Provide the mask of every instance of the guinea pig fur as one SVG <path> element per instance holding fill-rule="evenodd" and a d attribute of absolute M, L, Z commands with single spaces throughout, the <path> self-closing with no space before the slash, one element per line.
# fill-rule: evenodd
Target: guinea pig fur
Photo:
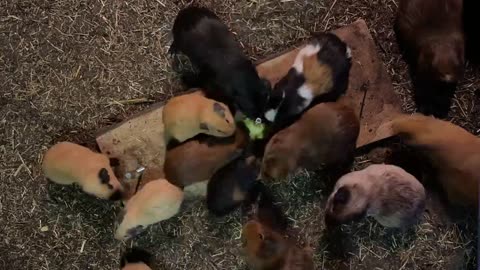
<path fill-rule="evenodd" d="M 238 128 L 233 136 L 225 138 L 212 137 L 205 135 L 200 135 L 177 146 L 167 151 L 165 158 L 164 167 L 165 177 L 173 184 L 181 188 L 189 186 L 196 183 L 205 181 L 211 178 L 217 170 L 221 168 L 240 155 L 243 149 L 246 145 L 248 141 L 248 134 L 242 129 Z"/>
<path fill-rule="evenodd" d="M 252 119 L 261 118 L 264 111 L 270 90 L 269 85 L 265 80 L 259 78 L 255 66 L 244 53 L 227 26 L 209 9 L 201 7 L 189 6 L 178 13 L 173 26 L 173 42 L 170 49 L 171 53 L 181 53 L 187 56 L 193 64 L 200 72 L 199 76 L 202 82 L 197 87 L 204 87 L 208 97 L 221 101 L 240 110 L 243 114 Z"/>
<path fill-rule="evenodd" d="M 278 130 L 289 125 L 307 108 L 320 102 L 327 102 L 336 101 L 339 97 L 345 93 L 348 87 L 349 74 L 351 66 L 351 49 L 335 35 L 331 33 L 322 33 L 315 35 L 312 41 L 299 51 L 292 67 L 287 74 L 275 86 L 272 94 L 273 98 L 270 99 L 265 114 L 265 118 L 269 121 L 274 123 L 274 130 Z M 281 96 L 281 102 L 279 102 Z"/>
<path fill-rule="evenodd" d="M 115 237 L 118 240 L 124 240 L 136 236 L 148 226 L 167 219 L 171 218 L 179 212 L 184 196 L 183 191 L 179 188 L 173 185 L 164 179 L 157 179 L 149 182 L 132 197 L 127 202 L 118 219 L 119 220 L 119 224 L 116 230 Z"/>
<path fill-rule="evenodd" d="M 108 157 L 102 154 L 94 152 L 86 147 L 76 144 L 68 142 L 60 142 L 50 148 L 45 154 L 43 159 L 42 168 L 45 176 L 53 182 L 64 185 L 77 184 L 81 187 L 83 191 L 96 197 L 103 199 L 117 200 L 121 198 L 124 188 L 116 177 L 110 165 L 110 161 Z"/>
<path fill-rule="evenodd" d="M 216 172 L 212 177 L 208 183 L 207 190 L 207 207 L 210 212 L 218 216 L 222 216 L 227 214 L 236 209 L 240 204 L 246 200 L 251 190 L 254 186 L 259 173 L 259 166 L 256 165 L 254 157 L 245 158 L 244 156 L 240 156 Z"/>
<path fill-rule="evenodd" d="M 247 263 L 252 269 L 259 270 L 275 270 L 279 269 L 288 270 L 307 270 L 314 269 L 313 262 L 311 255 L 306 249 L 302 249 L 296 246 L 296 243 L 286 238 L 281 234 L 264 225 L 260 222 L 255 220 L 251 220 L 243 226 L 242 233 L 242 243 Z"/>
<path fill-rule="evenodd" d="M 419 114 L 409 116 L 401 116 L 391 121 L 391 126 L 393 134 L 397 134 L 404 139 L 404 143 L 420 151 L 428 158 L 431 165 L 435 171 L 435 176 L 438 180 L 443 188 L 450 202 L 460 205 L 470 205 L 478 208 L 478 200 L 480 177 L 480 138 L 479 138 L 460 127 L 447 121 L 437 119 Z"/>
<path fill-rule="evenodd" d="M 423 213 L 425 208 L 425 201 L 426 197 L 424 187 L 415 177 L 399 167 L 392 165 L 384 165 L 374 164 L 363 170 L 349 173 L 340 178 L 337 182 L 333 192 L 329 197 L 327 202 L 325 220 L 326 224 L 330 226 L 348 222 L 359 218 L 365 215 L 374 217 L 380 224 L 386 227 L 397 228 L 402 228 L 407 227 L 417 222 Z"/>
<path fill-rule="evenodd" d="M 120 266 L 121 270 L 152 270 L 149 266 L 151 259 L 151 254 L 141 249 L 137 248 L 132 248 L 126 252 L 122 255 L 121 262 Z"/>
<path fill-rule="evenodd" d="M 211 99 L 204 97 L 200 91 L 175 97 L 169 100 L 163 109 L 163 120 L 167 145 L 172 138 L 179 142 L 183 142 L 201 133 L 218 137 L 227 137 L 234 134 L 236 127 L 232 114 L 226 105 Z"/>
<path fill-rule="evenodd" d="M 357 139 L 359 132 L 359 123 L 355 113 L 348 107 L 338 102 L 336 103 L 321 103 L 313 107 L 304 113 L 301 118 L 290 126 L 277 133 L 271 138 L 266 147 L 261 169 L 262 175 L 262 179 L 280 179 L 285 178 L 290 174 L 301 168 L 310 170 L 317 169 L 323 166 L 329 166 L 344 165 L 352 161 Z"/>
<path fill-rule="evenodd" d="M 464 66 L 465 42 L 463 31 L 463 0 L 400 0 L 395 26 L 398 42 L 410 67 L 415 88 L 415 99 L 420 111 L 426 114 L 433 114 L 440 117 L 446 116 L 448 112 L 456 85 L 463 75 Z"/>

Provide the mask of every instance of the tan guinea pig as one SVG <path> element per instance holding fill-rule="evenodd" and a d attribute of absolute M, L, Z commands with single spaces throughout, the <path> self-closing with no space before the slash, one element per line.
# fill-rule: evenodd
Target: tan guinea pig
<path fill-rule="evenodd" d="M 163 109 L 163 120 L 167 145 L 173 139 L 179 142 L 183 142 L 201 133 L 218 137 L 227 137 L 234 134 L 236 126 L 232 114 L 226 105 L 220 102 L 204 97 L 200 91 L 175 97 L 169 100 Z"/>
<path fill-rule="evenodd" d="M 129 200 L 127 202 L 119 217 L 117 219 L 120 221 L 114 237 L 118 240 L 122 240 L 130 238 L 137 235 L 148 226 L 170 218 L 177 214 L 179 211 L 184 198 L 183 191 L 179 188 L 173 185 L 164 179 L 157 179 L 149 182 L 141 189 Z"/>
<path fill-rule="evenodd" d="M 317 169 L 322 166 L 342 165 L 352 160 L 359 131 L 359 122 L 354 112 L 348 107 L 338 102 L 334 103 L 322 103 L 315 106 L 305 112 L 297 122 L 275 134 L 267 144 L 264 157 L 262 163 L 262 175 L 263 179 L 277 179 L 285 178 L 290 174 L 301 168 L 310 169 Z"/>
<path fill-rule="evenodd" d="M 407 227 L 417 222 L 423 213 L 425 206 L 425 201 L 426 197 L 424 187 L 415 177 L 399 167 L 393 165 L 375 164 L 368 167 L 362 170 L 349 173 L 341 177 L 337 182 L 334 189 L 327 202 L 325 221 L 328 227 L 348 222 L 362 217 L 366 215 L 374 217 L 380 224 L 386 227 L 399 228 Z"/>
<path fill-rule="evenodd" d="M 255 270 L 267 270 L 271 269 L 286 270 L 312 270 L 314 269 L 312 257 L 306 249 L 301 249 L 294 243 L 284 238 L 284 236 L 255 220 L 251 220 L 243 226 L 242 233 L 242 243 L 248 265 Z"/>
<path fill-rule="evenodd" d="M 240 154 L 243 147 L 245 147 L 248 141 L 248 134 L 242 129 L 238 128 L 234 136 L 226 138 L 219 138 L 200 135 L 193 139 L 183 143 L 167 151 L 164 166 L 165 178 L 176 186 L 183 188 L 190 185 L 210 179 L 216 171 L 224 166 Z"/>
<path fill-rule="evenodd" d="M 402 116 L 395 119 L 390 123 L 393 133 L 398 135 L 405 139 L 405 143 L 425 153 L 431 163 L 436 171 L 436 176 L 446 193 L 450 202 L 456 204 L 473 206 L 478 207 L 478 201 L 480 177 L 480 139 L 462 128 L 447 121 L 437 119 L 419 114 L 409 116 Z"/>
<path fill-rule="evenodd" d="M 110 161 L 108 157 L 102 154 L 94 152 L 83 146 L 68 142 L 60 142 L 50 148 L 46 153 L 43 159 L 42 169 L 46 177 L 53 182 L 64 185 L 77 184 L 81 187 L 83 191 L 87 193 L 102 199 L 110 199 L 115 200 L 120 199 L 124 189 L 114 174 L 110 165 Z"/>

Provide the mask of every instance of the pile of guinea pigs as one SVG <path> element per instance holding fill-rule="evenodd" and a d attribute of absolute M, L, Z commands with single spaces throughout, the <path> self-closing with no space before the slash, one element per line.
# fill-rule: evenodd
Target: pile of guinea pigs
<path fill-rule="evenodd" d="M 252 269 L 314 269 L 311 250 L 298 247 L 286 234 L 289 222 L 265 182 L 287 179 L 302 169 L 327 171 L 341 169 L 326 204 L 325 221 L 328 229 L 369 215 L 385 227 L 404 228 L 414 225 L 422 218 L 425 208 L 426 194 L 423 184 L 412 174 L 396 165 L 373 164 L 360 171 L 349 172 L 356 152 L 356 143 L 359 132 L 359 119 L 342 97 L 347 90 L 352 57 L 351 49 L 333 33 L 318 33 L 301 49 L 288 73 L 274 86 L 258 76 L 255 68 L 225 24 L 211 11 L 203 7 L 190 6 L 180 11 L 174 22 L 170 53 L 186 55 L 195 68 L 194 72 L 184 72 L 181 77 L 191 92 L 170 99 L 163 108 L 164 135 L 167 148 L 164 166 L 164 178 L 150 181 L 128 200 L 124 198 L 125 189 L 115 175 L 106 156 L 70 142 L 60 142 L 46 152 L 43 161 L 43 169 L 47 178 L 58 184 L 78 184 L 85 192 L 102 199 L 124 199 L 125 203 L 116 223 L 115 239 L 125 240 L 136 236 L 150 225 L 170 218 L 178 213 L 185 197 L 192 195 L 204 198 L 209 212 L 221 217 L 240 207 L 247 220 L 242 231 L 242 241 L 246 262 Z M 452 94 L 463 72 L 465 41 L 462 20 L 462 0 L 401 0 L 394 29 L 412 70 L 416 96 L 423 104 L 418 108 L 425 114 L 401 115 L 386 124 L 385 128 L 411 150 L 418 151 L 433 170 L 434 179 L 442 188 L 450 204 L 478 207 L 478 190 L 480 175 L 480 138 L 447 121 L 424 115 L 439 112 L 450 105 L 443 98 Z M 122 269 L 148 269 L 145 251 L 133 250 L 122 259 Z"/>

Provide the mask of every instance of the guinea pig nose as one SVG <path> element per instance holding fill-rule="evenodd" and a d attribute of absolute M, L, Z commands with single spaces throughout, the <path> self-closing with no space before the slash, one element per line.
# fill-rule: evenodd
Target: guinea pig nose
<path fill-rule="evenodd" d="M 327 228 L 332 228 L 337 226 L 338 224 L 337 220 L 336 220 L 332 214 L 327 213 L 325 216 L 325 224 Z"/>
<path fill-rule="evenodd" d="M 446 74 L 443 76 L 443 80 L 446 82 L 452 82 L 454 80 L 454 76 L 450 74 Z"/>

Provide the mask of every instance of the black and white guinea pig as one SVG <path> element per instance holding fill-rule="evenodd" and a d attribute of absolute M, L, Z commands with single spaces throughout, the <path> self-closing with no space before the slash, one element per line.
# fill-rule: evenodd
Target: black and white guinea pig
<path fill-rule="evenodd" d="M 164 179 L 157 179 L 149 182 L 132 197 L 127 202 L 124 208 L 117 219 L 119 224 L 116 230 L 115 237 L 118 240 L 124 240 L 135 236 L 142 232 L 147 226 L 154 224 L 163 220 L 169 219 L 178 213 L 184 198 L 184 194 L 182 190 Z"/>
<path fill-rule="evenodd" d="M 421 216 L 425 208 L 425 201 L 426 197 L 424 187 L 415 177 L 399 167 L 392 165 L 384 165 L 374 164 L 362 170 L 349 173 L 345 175 L 338 180 L 332 193 L 329 197 L 327 203 L 325 221 L 329 227 L 361 218 L 366 215 L 374 217 L 380 224 L 386 227 L 397 228 L 403 228 L 415 224 Z"/>
<path fill-rule="evenodd" d="M 121 270 L 151 270 L 150 265 L 152 255 L 144 250 L 137 248 L 132 248 L 123 254 L 121 260 L 120 266 Z"/>
<path fill-rule="evenodd" d="M 99 198 L 115 200 L 121 199 L 124 188 L 116 177 L 110 165 L 110 159 L 106 156 L 102 154 L 94 152 L 86 147 L 76 144 L 68 142 L 60 142 L 50 148 L 44 155 L 42 166 L 43 171 L 46 177 L 53 182 L 64 185 L 78 184 L 82 189 L 85 192 Z"/>
<path fill-rule="evenodd" d="M 270 90 L 270 85 L 266 80 L 260 79 L 253 64 L 243 51 L 228 28 L 215 13 L 208 9 L 203 7 L 190 6 L 181 10 L 174 21 L 173 30 L 173 42 L 170 48 L 170 53 L 181 53 L 187 56 L 195 67 L 199 69 L 199 76 L 200 82 L 189 87 L 203 87 L 208 97 L 223 102 L 228 105 L 234 115 L 236 109 L 240 111 L 250 119 L 262 118 Z"/>
<path fill-rule="evenodd" d="M 347 91 L 349 76 L 351 65 L 351 49 L 333 33 L 321 33 L 314 36 L 313 40 L 300 50 L 296 57 L 293 65 L 287 74 L 275 86 L 267 105 L 267 109 L 264 116 L 269 122 L 273 122 L 277 131 L 289 125 L 308 108 L 320 102 L 326 102 L 335 101 Z"/>

